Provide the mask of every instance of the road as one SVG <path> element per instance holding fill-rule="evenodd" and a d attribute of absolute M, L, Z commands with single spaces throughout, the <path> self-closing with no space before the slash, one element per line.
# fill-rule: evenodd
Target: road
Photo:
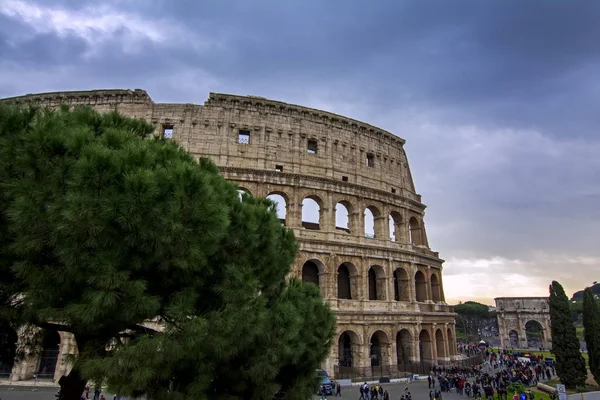
<path fill-rule="evenodd" d="M 53 400 L 57 389 L 51 388 L 38 388 L 34 391 L 30 388 L 19 387 L 12 390 L 4 386 L 0 388 L 0 400 Z M 404 383 L 394 384 L 383 384 L 384 389 L 388 391 L 392 400 L 399 400 L 401 395 L 404 393 L 404 388 L 408 385 L 410 391 L 414 400 L 428 400 L 428 395 L 429 391 L 427 381 L 414 381 L 409 384 Z M 328 400 L 335 399 L 345 400 L 350 399 L 356 400 L 360 396 L 358 386 L 349 386 L 347 387 L 342 387 L 342 397 L 328 396 Z M 464 400 L 464 398 L 455 393 L 444 393 L 443 400 Z M 108 400 L 112 400 L 112 396 L 104 395 Z M 315 396 L 315 400 L 320 399 L 320 396 Z"/>

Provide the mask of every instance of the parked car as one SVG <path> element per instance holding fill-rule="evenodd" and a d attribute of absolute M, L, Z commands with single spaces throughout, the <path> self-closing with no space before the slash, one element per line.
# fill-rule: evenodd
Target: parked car
<path fill-rule="evenodd" d="M 321 395 L 322 388 L 326 389 L 325 390 L 325 394 L 328 395 L 333 395 L 334 393 L 334 389 L 331 381 L 326 371 L 321 369 L 317 369 L 316 372 L 317 377 L 319 380 L 319 384 L 318 395 Z"/>

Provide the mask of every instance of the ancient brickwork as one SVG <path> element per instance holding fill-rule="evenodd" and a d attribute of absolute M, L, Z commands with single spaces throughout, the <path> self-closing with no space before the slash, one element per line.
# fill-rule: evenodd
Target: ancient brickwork
<path fill-rule="evenodd" d="M 445 302 L 442 279 L 442 261 L 429 247 L 423 217 L 425 207 L 415 189 L 401 138 L 368 124 L 327 112 L 257 97 L 211 93 L 204 105 L 154 103 L 145 91 L 137 89 L 36 94 L 1 100 L 19 103 L 34 103 L 45 106 L 72 105 L 89 105 L 102 112 L 112 110 L 153 123 L 157 134 L 176 141 L 197 157 L 208 157 L 216 163 L 226 178 L 237 183 L 240 189 L 255 196 L 268 197 L 277 202 L 283 224 L 294 230 L 300 249 L 292 273 L 319 286 L 323 295 L 337 315 L 338 337 L 324 368 L 332 374 L 338 364 L 346 368 L 377 366 L 394 366 L 412 361 L 447 361 L 456 356 L 454 313 Z M 313 220 L 310 220 L 309 203 L 313 204 Z"/>
<path fill-rule="evenodd" d="M 518 348 L 523 349 L 543 347 L 545 349 L 551 349 L 552 345 L 550 322 L 549 306 L 547 297 L 503 297 L 495 299 L 498 325 L 501 343 L 504 348 Z"/>

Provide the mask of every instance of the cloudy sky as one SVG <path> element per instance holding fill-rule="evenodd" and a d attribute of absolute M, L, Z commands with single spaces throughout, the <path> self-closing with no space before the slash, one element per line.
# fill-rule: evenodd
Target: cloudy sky
<path fill-rule="evenodd" d="M 547 295 L 551 279 L 559 280 L 570 294 L 600 279 L 600 72 L 600 2 L 596 0 L 433 0 L 429 1 L 279 0 L 212 1 L 190 0 L 0 0 L 0 98 L 34 92 L 104 88 L 144 88 L 158 102 L 204 102 L 209 91 L 256 95 L 324 109 L 372 123 L 404 137 L 416 187 L 428 206 L 426 220 L 431 245 L 445 259 L 444 282 L 448 302 L 475 300 L 492 304 L 494 296 Z"/>

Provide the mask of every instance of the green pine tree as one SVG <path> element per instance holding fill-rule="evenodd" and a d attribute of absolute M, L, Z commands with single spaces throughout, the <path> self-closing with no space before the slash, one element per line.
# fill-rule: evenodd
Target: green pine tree
<path fill-rule="evenodd" d="M 77 341 L 79 353 L 71 373 L 60 381 L 64 400 L 78 399 L 88 379 L 107 382 L 113 390 L 128 396 L 145 395 L 150 399 L 227 399 L 271 398 L 277 393 L 290 400 L 315 392 L 315 371 L 327 355 L 335 329 L 335 319 L 314 285 L 286 279 L 296 254 L 296 243 L 292 231 L 281 226 L 271 201 L 247 196 L 240 202 L 235 185 L 225 180 L 211 161 L 195 158 L 171 141 L 152 137 L 153 126 L 115 113 L 99 114 L 87 108 L 50 110 L 0 105 L 0 227 L 3 231 L 0 253 L 7 256 L 0 264 L 0 290 L 5 290 L 2 312 L 15 322 L 26 322 L 43 328 L 71 332 Z M 153 318 L 162 328 L 145 323 Z"/>
<path fill-rule="evenodd" d="M 588 352 L 588 359 L 590 370 L 596 382 L 600 382 L 600 308 L 596 299 L 591 289 L 586 287 L 584 294 L 583 307 L 583 314 L 584 336 Z"/>
<path fill-rule="evenodd" d="M 561 381 L 566 387 L 571 388 L 584 385 L 587 377 L 587 371 L 584 359 L 580 352 L 580 345 L 576 335 L 576 330 L 572 322 L 572 318 L 568 299 L 562 286 L 557 281 L 553 281 L 549 288 L 550 293 L 549 300 L 549 308 L 551 323 L 552 345 L 552 352 L 556 357 L 556 371 Z"/>

